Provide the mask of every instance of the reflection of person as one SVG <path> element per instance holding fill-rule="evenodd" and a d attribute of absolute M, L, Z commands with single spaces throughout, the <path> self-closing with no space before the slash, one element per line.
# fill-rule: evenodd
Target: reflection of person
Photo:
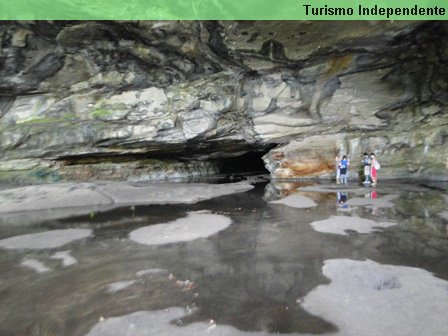
<path fill-rule="evenodd" d="M 337 192 L 337 199 L 338 203 L 346 203 L 348 199 L 348 197 L 347 193 L 343 192 Z"/>
<path fill-rule="evenodd" d="M 348 208 L 348 204 L 346 204 L 348 197 L 347 193 L 343 192 L 337 192 L 337 202 L 339 207 L 344 208 Z"/>
<path fill-rule="evenodd" d="M 366 207 L 367 210 L 373 215 L 379 215 L 379 208 L 374 204 L 371 205 Z M 364 195 L 365 198 L 377 199 L 378 195 L 376 190 L 372 190 L 372 191 Z"/>

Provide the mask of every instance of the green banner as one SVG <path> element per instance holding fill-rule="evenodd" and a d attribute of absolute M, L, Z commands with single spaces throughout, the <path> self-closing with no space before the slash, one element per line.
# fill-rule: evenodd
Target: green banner
<path fill-rule="evenodd" d="M 448 0 L 300 0 L 0 0 L 0 20 L 7 20 L 429 20 L 443 20 L 448 18 Z"/>

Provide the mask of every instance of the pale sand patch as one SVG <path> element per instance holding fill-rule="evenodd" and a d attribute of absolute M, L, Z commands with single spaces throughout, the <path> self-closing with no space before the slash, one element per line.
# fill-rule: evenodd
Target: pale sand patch
<path fill-rule="evenodd" d="M 133 284 L 137 282 L 135 280 L 132 280 L 128 281 L 124 281 L 112 283 L 107 286 L 107 292 L 112 293 L 117 292 L 121 290 L 125 289 L 133 285 Z"/>
<path fill-rule="evenodd" d="M 345 203 L 352 206 L 375 206 L 379 208 L 390 208 L 396 206 L 391 202 L 394 200 L 398 198 L 400 196 L 397 194 L 393 194 L 391 195 L 381 196 L 377 198 L 366 197 L 362 198 L 354 198 L 350 199 Z"/>
<path fill-rule="evenodd" d="M 305 196 L 304 196 L 297 194 L 292 194 L 282 199 L 274 201 L 270 201 L 269 203 L 274 204 L 282 204 L 290 207 L 299 208 L 306 208 L 315 207 L 317 204 L 311 199 Z"/>
<path fill-rule="evenodd" d="M 164 269 L 152 268 L 153 269 L 149 269 L 141 270 L 135 273 L 137 277 L 143 277 L 147 275 L 161 275 L 170 273 L 168 271 Z"/>
<path fill-rule="evenodd" d="M 176 307 L 172 307 L 165 310 L 153 311 L 139 311 L 123 316 L 107 318 L 103 321 L 96 324 L 89 332 L 86 336 L 115 336 L 119 335 L 140 336 L 205 336 L 209 335 L 220 336 L 271 336 L 273 335 L 265 332 L 246 332 L 238 330 L 230 326 L 216 324 L 213 322 L 198 322 L 182 326 L 176 326 L 176 321 L 188 315 L 183 308 Z M 286 336 L 294 334 L 282 334 Z M 304 333 L 299 335 L 306 336 Z"/>
<path fill-rule="evenodd" d="M 190 241 L 200 238 L 205 238 L 225 229 L 231 224 L 231 219 L 225 216 L 201 212 L 200 213 L 190 212 L 187 216 L 168 223 L 153 225 L 137 229 L 130 233 L 130 239 L 138 243 L 149 245 L 158 245 L 181 242 Z"/>
<path fill-rule="evenodd" d="M 63 251 L 57 252 L 51 256 L 50 257 L 51 259 L 62 260 L 63 266 L 66 267 L 73 265 L 77 263 L 77 261 L 75 258 L 70 255 L 71 250 L 67 250 L 69 251 Z"/>
<path fill-rule="evenodd" d="M 422 335 L 445 336 L 448 329 L 448 320 L 446 316 L 448 309 L 448 282 L 435 277 L 430 273 L 422 269 L 400 266 L 382 265 L 372 261 L 357 261 L 346 259 L 326 260 L 323 269 L 323 274 L 331 280 L 330 284 L 320 285 L 305 297 L 302 306 L 311 313 L 337 325 L 340 330 L 337 335 L 350 336 L 368 335 L 373 336 L 418 336 Z"/>
<path fill-rule="evenodd" d="M 63 229 L 59 230 L 55 230 L 31 234 L 20 235 L 0 240 L 0 247 L 7 249 L 49 249 L 56 248 L 77 240 L 86 238 L 92 235 L 92 230 L 88 229 Z"/>
<path fill-rule="evenodd" d="M 21 263 L 21 265 L 31 269 L 38 273 L 42 273 L 46 272 L 51 271 L 51 269 L 47 267 L 41 262 L 35 259 L 31 259 L 25 258 Z"/>
<path fill-rule="evenodd" d="M 334 216 L 334 215 L 329 218 L 324 220 L 312 222 L 311 225 L 316 231 L 326 233 L 338 234 L 343 235 L 347 235 L 346 230 L 351 230 L 356 231 L 360 233 L 370 233 L 376 231 L 380 228 L 386 228 L 391 226 L 396 225 L 396 223 L 384 222 L 375 222 L 375 221 L 354 216 L 355 217 L 347 216 Z"/>

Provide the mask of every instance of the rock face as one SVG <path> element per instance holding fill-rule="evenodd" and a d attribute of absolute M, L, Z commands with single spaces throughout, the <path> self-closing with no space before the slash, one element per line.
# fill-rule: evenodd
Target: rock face
<path fill-rule="evenodd" d="M 272 149 L 264 158 L 268 169 L 275 178 L 330 177 L 334 169 L 334 156 L 348 153 L 354 165 L 364 151 L 375 151 L 382 165 L 380 176 L 384 178 L 448 179 L 448 90 L 448 24 L 444 22 L 242 22 L 61 22 L 34 22 L 1 22 L 0 28 L 0 179 L 56 180 L 61 179 L 145 179 L 213 174 L 219 172 L 219 160 Z"/>

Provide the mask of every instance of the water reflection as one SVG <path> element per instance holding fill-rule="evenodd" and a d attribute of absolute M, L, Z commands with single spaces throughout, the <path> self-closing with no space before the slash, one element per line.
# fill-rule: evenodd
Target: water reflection
<path fill-rule="evenodd" d="M 264 331 L 286 333 L 322 333 L 344 331 L 340 320 L 318 309 L 314 310 L 304 304 L 308 295 L 320 285 L 330 285 L 331 281 L 322 271 L 327 260 L 373 260 L 377 263 L 417 267 L 433 272 L 442 279 L 448 280 L 448 247 L 446 229 L 447 221 L 438 215 L 447 209 L 441 191 L 398 185 L 375 189 L 352 187 L 344 189 L 307 183 L 258 184 L 252 191 L 222 197 L 195 204 L 128 207 L 91 215 L 36 222 L 25 226 L 10 219 L 0 227 L 0 238 L 65 229 L 92 230 L 92 235 L 63 245 L 34 250 L 25 249 L 13 250 L 0 249 L 0 266 L 2 270 L 0 310 L 8 313 L 0 315 L 0 335 L 85 335 L 103 318 L 125 315 L 140 311 L 162 311 L 169 307 L 183 307 L 185 315 L 179 314 L 177 323 L 184 328 L 195 322 L 216 321 L 217 325 L 228 325 L 243 331 Z M 131 232 L 152 225 L 177 221 L 190 212 L 205 211 L 232 219 L 231 225 L 211 236 L 183 242 L 152 246 L 140 244 L 129 239 Z M 310 223 L 327 220 L 332 216 L 363 219 L 375 223 L 388 222 L 396 225 L 362 233 L 343 229 L 344 235 L 317 231 Z M 312 200 L 316 206 L 303 208 L 270 202 L 296 195 Z M 20 265 L 24 260 L 36 260 L 50 270 L 40 273 Z"/>
<path fill-rule="evenodd" d="M 348 200 L 348 196 L 346 192 L 337 192 L 337 200 L 338 204 L 340 204 L 342 206 L 346 206 L 346 204 L 345 204 Z"/>

